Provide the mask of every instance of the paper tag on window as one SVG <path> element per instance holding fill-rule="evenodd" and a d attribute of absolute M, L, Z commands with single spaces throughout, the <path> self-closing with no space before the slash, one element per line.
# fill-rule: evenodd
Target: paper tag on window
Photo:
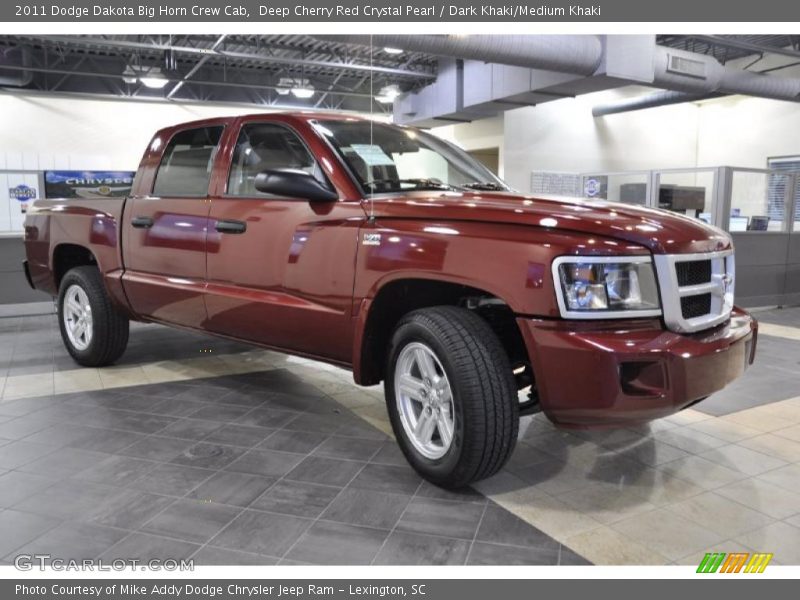
<path fill-rule="evenodd" d="M 394 165 L 394 161 L 385 153 L 380 146 L 367 144 L 352 144 L 351 146 L 352 150 L 360 156 L 368 166 Z"/>

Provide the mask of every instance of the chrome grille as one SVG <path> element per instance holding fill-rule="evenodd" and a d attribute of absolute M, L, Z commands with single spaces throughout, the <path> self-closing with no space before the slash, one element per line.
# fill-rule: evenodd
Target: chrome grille
<path fill-rule="evenodd" d="M 733 250 L 719 252 L 678 255 L 655 255 L 654 259 L 660 288 L 664 319 L 668 329 L 679 332 L 692 332 L 710 328 L 723 322 L 729 318 L 733 306 L 735 265 Z"/>

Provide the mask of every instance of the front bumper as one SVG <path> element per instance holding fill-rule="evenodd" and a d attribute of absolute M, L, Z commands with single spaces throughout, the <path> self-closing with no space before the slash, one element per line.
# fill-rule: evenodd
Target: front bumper
<path fill-rule="evenodd" d="M 582 427 L 620 426 L 655 419 L 671 414 L 705 398 L 739 377 L 754 360 L 758 322 L 747 313 L 737 308 L 733 311 L 730 320 L 713 329 L 693 334 L 678 334 L 664 329 L 660 321 L 590 323 L 573 321 L 550 321 L 519 317 L 518 321 L 534 370 L 542 411 L 558 425 Z"/>

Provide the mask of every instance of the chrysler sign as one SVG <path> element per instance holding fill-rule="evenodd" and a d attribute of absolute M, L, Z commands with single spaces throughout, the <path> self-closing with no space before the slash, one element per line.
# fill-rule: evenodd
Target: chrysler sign
<path fill-rule="evenodd" d="M 124 197 L 129 195 L 135 173 L 127 171 L 45 171 L 45 197 L 50 198 L 95 198 Z"/>

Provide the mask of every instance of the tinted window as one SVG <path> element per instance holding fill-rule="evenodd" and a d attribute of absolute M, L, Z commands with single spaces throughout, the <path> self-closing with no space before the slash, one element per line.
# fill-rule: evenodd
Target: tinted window
<path fill-rule="evenodd" d="M 157 174 L 152 194 L 158 196 L 206 196 L 215 152 L 223 131 L 223 126 L 215 126 L 182 131 L 173 136 L 164 152 Z"/>
<path fill-rule="evenodd" d="M 255 177 L 262 171 L 276 169 L 299 169 L 314 175 L 321 183 L 325 183 L 325 178 L 315 160 L 298 136 L 291 130 L 283 126 L 270 123 L 254 123 L 243 126 L 237 141 L 230 170 L 227 190 L 229 195 L 246 196 L 261 194 L 254 188 Z"/>

